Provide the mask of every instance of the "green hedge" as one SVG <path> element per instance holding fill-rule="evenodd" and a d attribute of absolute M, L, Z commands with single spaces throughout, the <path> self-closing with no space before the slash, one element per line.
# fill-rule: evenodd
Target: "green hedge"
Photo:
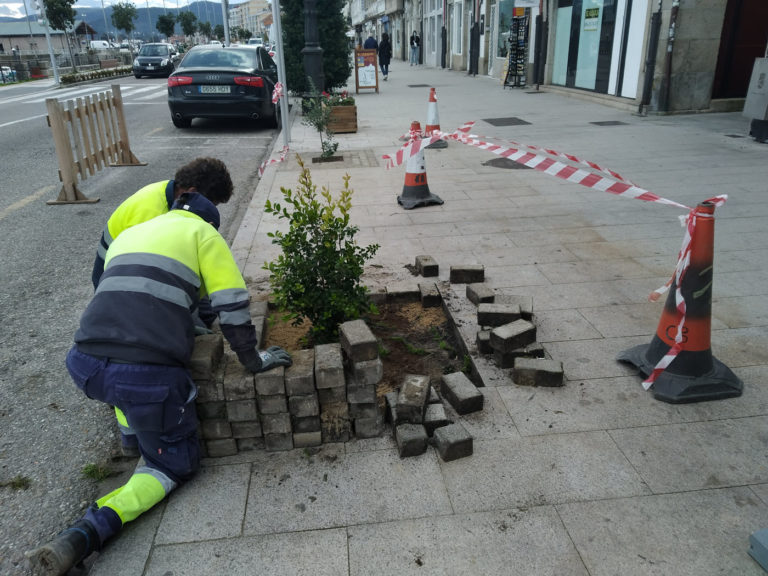
<path fill-rule="evenodd" d="M 132 66 L 118 66 L 120 67 L 102 69 L 90 71 L 67 74 L 60 77 L 60 84 L 72 84 L 86 81 L 97 80 L 114 77 L 121 77 L 132 73 Z"/>

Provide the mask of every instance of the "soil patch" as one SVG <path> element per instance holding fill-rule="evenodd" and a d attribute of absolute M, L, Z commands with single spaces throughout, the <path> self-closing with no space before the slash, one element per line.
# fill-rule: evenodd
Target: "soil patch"
<path fill-rule="evenodd" d="M 424 308 L 420 302 L 406 303 L 395 303 L 381 304 L 378 314 L 366 317 L 366 322 L 380 342 L 380 354 L 384 369 L 382 382 L 377 386 L 377 394 L 380 399 L 387 393 L 399 388 L 405 374 L 429 375 L 432 385 L 439 385 L 440 377 L 444 374 L 460 371 L 465 367 L 465 361 L 443 309 L 439 307 Z M 290 352 L 312 346 L 306 342 L 308 330 L 307 325 L 296 327 L 284 322 L 279 312 L 271 312 L 264 348 L 277 344 Z"/>

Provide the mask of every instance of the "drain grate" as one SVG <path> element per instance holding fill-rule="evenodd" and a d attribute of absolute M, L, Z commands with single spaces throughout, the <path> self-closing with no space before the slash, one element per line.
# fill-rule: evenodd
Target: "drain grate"
<path fill-rule="evenodd" d="M 505 118 L 498 118 L 484 119 L 482 120 L 494 126 L 501 127 L 507 126 L 511 126 L 530 125 L 530 123 L 526 121 L 516 117 L 509 117 Z"/>
<path fill-rule="evenodd" d="M 536 90 L 534 91 L 530 91 L 524 92 L 527 94 L 546 94 L 547 92 Z"/>
<path fill-rule="evenodd" d="M 531 169 L 530 167 L 519 163 L 514 161 L 507 158 L 495 158 L 485 162 L 481 164 L 484 166 L 488 166 L 497 168 L 510 169 Z"/>
<path fill-rule="evenodd" d="M 621 121 L 617 121 L 613 120 L 614 121 L 603 121 L 591 122 L 589 123 L 595 125 L 600 126 L 610 126 L 627 125 L 627 123 Z"/>
<path fill-rule="evenodd" d="M 418 88 L 431 87 L 431 85 L 427 84 L 413 84 L 411 85 L 406 85 L 410 88 Z"/>
<path fill-rule="evenodd" d="M 738 138 L 744 138 L 744 136 L 743 135 L 735 134 L 726 134 L 726 137 L 737 139 Z"/>

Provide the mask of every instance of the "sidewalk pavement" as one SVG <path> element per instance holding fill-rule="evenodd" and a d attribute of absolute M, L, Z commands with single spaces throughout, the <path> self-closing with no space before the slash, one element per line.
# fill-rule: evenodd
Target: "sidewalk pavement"
<path fill-rule="evenodd" d="M 391 436 L 324 445 L 319 451 L 255 452 L 206 461 L 198 477 L 133 524 L 105 549 L 92 568 L 92 576 L 310 575 L 314 576 L 501 575 L 529 576 L 756 575 L 765 573 L 747 553 L 749 534 L 768 525 L 768 260 L 766 147 L 748 136 L 749 120 L 738 113 L 640 117 L 631 112 L 549 90 L 505 89 L 494 79 L 395 63 L 378 93 L 358 93 L 358 133 L 337 136 L 342 163 L 311 164 L 320 151 L 319 135 L 293 118 L 288 159 L 267 168 L 232 246 L 249 284 L 268 290 L 263 263 L 277 254 L 267 235 L 279 222 L 261 210 L 266 199 L 280 200 L 280 187 L 295 187 L 298 175 L 297 152 L 311 168 L 314 183 L 338 191 L 346 172 L 354 189 L 352 218 L 361 243 L 382 245 L 364 279 L 373 288 L 415 282 L 406 268 L 419 254 L 430 255 L 440 264 L 440 281 L 447 281 L 451 265 L 483 264 L 487 281 L 499 293 L 533 296 L 539 342 L 565 367 L 566 385 L 557 389 L 518 387 L 504 371 L 472 353 L 484 381 L 485 410 L 460 419 L 474 437 L 474 455 L 445 464 L 431 447 L 423 456 L 400 459 Z M 474 134 L 547 147 L 598 163 L 662 197 L 691 206 L 720 193 L 730 194 L 716 215 L 711 351 L 744 381 L 744 395 L 735 399 L 680 405 L 660 403 L 641 387 L 641 377 L 614 359 L 619 352 L 650 341 L 659 322 L 663 302 L 649 303 L 646 295 L 670 278 L 683 237 L 679 208 L 620 197 L 558 179 L 538 171 L 487 165 L 496 155 L 455 142 L 425 154 L 429 187 L 445 204 L 406 211 L 395 202 L 403 188 L 405 166 L 386 170 L 380 156 L 396 151 L 414 119 L 425 125 L 429 87 L 436 87 L 441 128 L 446 132 L 474 119 Z M 459 315 L 465 286 L 452 285 L 445 295 Z M 472 351 L 476 327 L 467 321 L 461 328 Z"/>

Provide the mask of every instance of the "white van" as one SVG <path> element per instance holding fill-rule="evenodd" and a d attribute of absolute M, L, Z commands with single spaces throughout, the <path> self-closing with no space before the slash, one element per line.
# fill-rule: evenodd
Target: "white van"
<path fill-rule="evenodd" d="M 111 44 L 109 42 L 101 40 L 91 40 L 90 43 L 90 48 L 93 50 L 106 50 L 112 48 Z"/>

